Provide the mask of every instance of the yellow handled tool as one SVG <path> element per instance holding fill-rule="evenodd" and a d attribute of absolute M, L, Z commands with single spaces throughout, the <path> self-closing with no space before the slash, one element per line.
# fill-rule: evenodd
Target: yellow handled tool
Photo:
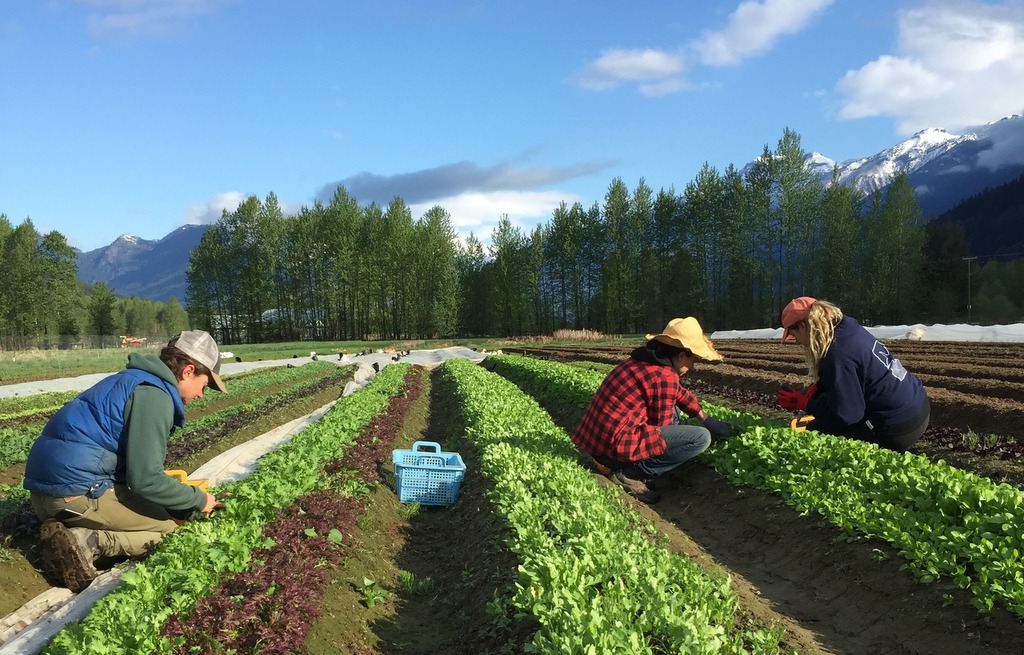
<path fill-rule="evenodd" d="M 802 415 L 794 418 L 791 422 L 790 428 L 795 431 L 806 431 L 808 424 L 814 420 L 814 416 L 810 415 Z"/>
<path fill-rule="evenodd" d="M 197 487 L 203 491 L 208 493 L 209 481 L 205 479 L 190 480 L 186 471 L 178 469 L 173 470 L 165 470 L 165 474 L 175 478 L 180 482 Z"/>

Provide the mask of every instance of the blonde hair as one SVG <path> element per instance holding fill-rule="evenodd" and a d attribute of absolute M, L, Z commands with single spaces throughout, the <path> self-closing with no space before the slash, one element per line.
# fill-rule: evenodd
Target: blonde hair
<path fill-rule="evenodd" d="M 816 300 L 809 309 L 806 321 L 808 328 L 808 343 L 805 354 L 805 358 L 808 368 L 808 375 L 812 381 L 817 381 L 820 361 L 827 353 L 835 338 L 835 326 L 843 319 L 844 315 L 841 309 L 828 301 Z"/>

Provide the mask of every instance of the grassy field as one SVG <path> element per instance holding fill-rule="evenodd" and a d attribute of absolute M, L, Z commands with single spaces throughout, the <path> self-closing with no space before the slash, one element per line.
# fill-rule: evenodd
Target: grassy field
<path fill-rule="evenodd" d="M 0 385 L 117 371 L 124 367 L 130 352 L 158 353 L 160 346 L 147 346 L 139 348 L 109 348 L 101 349 L 0 351 Z M 308 357 L 312 351 L 322 355 L 358 354 L 368 350 L 389 349 L 400 350 L 433 349 L 457 346 L 495 350 L 515 344 L 538 344 L 555 345 L 568 342 L 550 337 L 532 337 L 510 339 L 467 338 L 453 339 L 390 341 L 306 341 L 273 343 L 224 345 L 221 350 L 245 361 L 258 361 L 290 358 L 294 356 Z M 642 335 L 601 336 L 600 342 L 642 341 Z"/>

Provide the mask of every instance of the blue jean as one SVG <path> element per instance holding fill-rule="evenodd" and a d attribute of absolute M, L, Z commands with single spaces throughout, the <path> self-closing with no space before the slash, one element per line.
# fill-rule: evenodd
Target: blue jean
<path fill-rule="evenodd" d="M 648 459 L 632 463 L 647 477 L 653 478 L 663 474 L 694 458 L 706 450 L 711 442 L 711 434 L 704 426 L 672 424 L 660 428 L 661 434 L 667 445 L 666 451 L 660 455 Z"/>
<path fill-rule="evenodd" d="M 711 442 L 710 432 L 704 426 L 692 425 L 669 424 L 660 428 L 661 434 L 667 445 L 666 451 L 660 455 L 644 460 L 628 463 L 620 463 L 605 457 L 595 457 L 600 463 L 615 469 L 625 466 L 632 466 L 645 478 L 655 478 L 673 469 L 697 456 L 707 449 Z"/>

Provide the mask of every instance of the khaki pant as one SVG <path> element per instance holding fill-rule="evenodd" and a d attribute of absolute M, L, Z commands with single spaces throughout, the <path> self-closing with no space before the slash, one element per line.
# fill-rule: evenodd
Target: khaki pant
<path fill-rule="evenodd" d="M 125 485 L 116 485 L 97 498 L 82 496 L 67 498 L 55 497 L 36 492 L 30 493 L 30 501 L 37 515 L 43 520 L 56 518 L 69 527 L 79 527 L 97 530 L 100 550 L 102 556 L 114 558 L 143 556 L 158 544 L 165 535 L 174 531 L 178 525 L 165 509 L 146 500 L 132 491 Z"/>

